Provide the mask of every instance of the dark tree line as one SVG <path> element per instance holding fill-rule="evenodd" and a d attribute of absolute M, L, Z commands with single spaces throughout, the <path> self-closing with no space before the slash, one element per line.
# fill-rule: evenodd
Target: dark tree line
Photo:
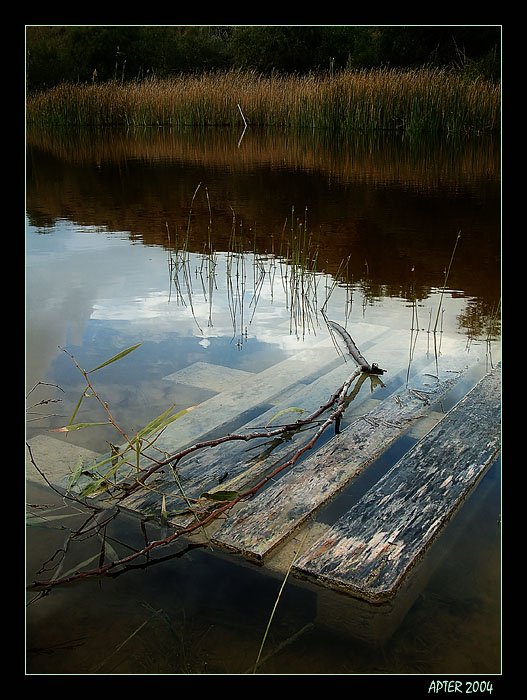
<path fill-rule="evenodd" d="M 178 73 L 239 68 L 261 72 L 298 73 L 379 67 L 412 68 L 423 66 L 446 66 L 495 80 L 500 78 L 501 26 L 338 26 L 26 26 L 26 65 L 28 90 L 44 89 L 65 81 L 80 82 L 115 80 L 139 80 L 149 76 L 167 77 Z"/>

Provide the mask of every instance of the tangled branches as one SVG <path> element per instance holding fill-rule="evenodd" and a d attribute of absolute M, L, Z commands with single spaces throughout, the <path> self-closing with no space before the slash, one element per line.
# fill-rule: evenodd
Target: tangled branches
<path fill-rule="evenodd" d="M 119 359 L 138 347 L 137 345 L 124 351 L 90 371 L 82 370 L 71 355 L 77 368 L 85 378 L 86 388 L 79 400 L 68 425 L 59 431 L 75 430 L 95 424 L 74 424 L 73 420 L 84 397 L 89 395 L 95 397 L 103 408 L 108 418 L 108 423 L 114 425 L 126 441 L 122 451 L 112 451 L 111 455 L 98 462 L 96 468 L 109 463 L 109 469 L 102 475 L 95 469 L 97 476 L 76 497 L 69 487 L 64 496 L 95 511 L 103 509 L 95 502 L 87 502 L 85 497 L 111 490 L 117 505 L 140 488 L 148 488 L 147 482 L 156 472 L 168 466 L 173 469 L 182 458 L 204 448 L 217 447 L 227 442 L 244 441 L 281 436 L 308 427 L 318 426 L 310 440 L 304 444 L 290 457 L 276 466 L 257 483 L 241 492 L 229 491 L 213 494 L 214 507 L 199 511 L 189 504 L 196 517 L 194 522 L 170 533 L 166 537 L 149 542 L 142 548 L 123 558 L 116 557 L 107 563 L 100 562 L 97 568 L 75 572 L 63 577 L 56 577 L 50 580 L 37 580 L 28 585 L 27 589 L 45 589 L 86 578 L 105 575 L 114 569 L 128 565 L 131 561 L 148 555 L 151 551 L 170 544 L 180 537 L 191 535 L 230 511 L 241 502 L 249 500 L 266 484 L 287 468 L 292 468 L 304 453 L 312 449 L 325 431 L 331 426 L 339 433 L 342 414 L 368 375 L 375 381 L 375 376 L 384 372 L 375 365 L 368 364 L 347 332 L 334 322 L 328 322 L 328 327 L 340 335 L 358 365 L 341 386 L 331 395 L 327 401 L 308 416 L 286 425 L 249 433 L 231 433 L 219 438 L 198 442 L 160 460 L 147 457 L 151 463 L 148 469 L 139 469 L 139 459 L 146 456 L 145 448 L 152 446 L 159 435 L 168 424 L 193 408 L 186 409 L 170 417 L 171 409 L 157 418 L 131 439 L 118 427 L 107 405 L 98 395 L 89 376 L 93 372 Z M 131 483 L 121 483 L 113 478 L 122 464 L 131 465 L 130 454 L 136 461 L 136 475 Z M 31 462 L 51 488 L 55 488 L 47 479 L 36 463 L 28 444 Z M 70 484 L 80 476 L 82 470 L 80 465 L 70 479 Z M 361 377 L 350 395 L 350 389 L 356 378 Z M 331 411 L 326 418 L 321 418 L 326 411 Z"/>
<path fill-rule="evenodd" d="M 121 499 L 142 485 L 156 471 L 167 464 L 176 462 L 184 456 L 204 447 L 218 446 L 228 441 L 239 440 L 247 440 L 279 434 L 314 423 L 327 409 L 334 407 L 329 416 L 321 422 L 312 438 L 285 461 L 277 466 L 254 486 L 220 503 L 209 513 L 187 527 L 170 533 L 167 537 L 152 541 L 142 548 L 120 559 L 116 559 L 94 569 L 76 572 L 68 576 L 49 580 L 37 580 L 27 585 L 28 589 L 48 588 L 79 580 L 103 575 L 118 567 L 128 565 L 131 561 L 149 554 L 152 550 L 169 545 L 177 539 L 191 534 L 207 525 L 232 509 L 239 503 L 250 499 L 270 480 L 284 470 L 293 466 L 305 452 L 313 448 L 323 433 L 333 424 L 338 432 L 338 425 L 346 407 L 349 390 L 353 382 L 362 372 L 362 368 L 356 368 L 348 378 L 326 403 L 309 416 L 294 423 L 269 431 L 246 434 L 230 434 L 218 439 L 196 444 L 156 464 L 122 494 Z M 32 462 L 38 468 L 28 445 Z M 87 505 L 74 496 L 69 495 L 76 501 Z"/>

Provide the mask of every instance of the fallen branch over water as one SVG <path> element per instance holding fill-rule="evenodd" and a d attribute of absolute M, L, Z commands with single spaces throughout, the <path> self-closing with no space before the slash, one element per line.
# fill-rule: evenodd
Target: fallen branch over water
<path fill-rule="evenodd" d="M 343 390 L 349 390 L 349 379 L 332 394 L 326 403 L 322 405 L 308 416 L 293 423 L 280 426 L 271 430 L 266 428 L 265 431 L 260 431 L 248 433 L 231 433 L 219 438 L 199 442 L 171 455 L 162 461 L 158 461 L 138 479 L 124 491 L 121 500 L 127 497 L 139 488 L 143 486 L 152 475 L 169 464 L 174 468 L 181 459 L 198 450 L 209 447 L 215 447 L 227 442 L 236 441 L 249 441 L 257 439 L 273 437 L 297 430 L 307 425 L 313 424 L 325 411 L 332 407 L 342 394 Z M 351 381 L 362 372 L 353 373 Z"/>
<path fill-rule="evenodd" d="M 345 343 L 348 351 L 358 365 L 364 372 L 372 374 L 378 374 L 382 375 L 386 370 L 379 368 L 374 362 L 371 366 L 362 355 L 348 331 L 337 323 L 328 319 L 322 311 L 323 315 L 329 328 L 336 332 L 341 336 Z"/>

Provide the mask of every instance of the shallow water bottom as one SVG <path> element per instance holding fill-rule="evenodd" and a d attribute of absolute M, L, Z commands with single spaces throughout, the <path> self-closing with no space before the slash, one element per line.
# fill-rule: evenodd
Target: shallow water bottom
<path fill-rule="evenodd" d="M 178 545 L 168 548 L 151 560 L 114 575 L 59 587 L 46 594 L 29 591 L 27 613 L 27 674 L 252 674 L 274 605 L 280 596 L 256 670 L 257 674 L 500 674 L 500 460 L 496 461 L 466 501 L 389 605 L 375 606 L 289 578 L 279 596 L 283 578 L 201 543 L 198 547 Z M 28 580 L 44 576 L 39 570 L 52 568 L 62 556 L 61 550 L 68 546 L 68 566 L 86 561 L 100 550 L 101 542 L 84 514 L 67 505 L 69 519 L 53 520 L 28 528 Z M 156 528 L 122 512 L 106 526 L 106 542 L 120 552 L 142 546 L 145 537 L 156 538 Z M 27 499 L 32 511 L 47 516 L 63 505 L 60 497 L 47 488 L 28 482 Z M 83 525 L 85 534 L 72 541 L 69 533 Z"/>

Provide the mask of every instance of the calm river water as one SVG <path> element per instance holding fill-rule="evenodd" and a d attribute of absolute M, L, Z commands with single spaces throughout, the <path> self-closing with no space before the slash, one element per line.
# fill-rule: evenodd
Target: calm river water
<path fill-rule="evenodd" d="M 123 430 L 131 435 L 173 404 L 176 411 L 201 402 L 218 392 L 221 372 L 175 385 L 170 376 L 196 366 L 251 372 L 261 371 L 325 337 L 321 311 L 348 328 L 358 321 L 408 333 L 409 357 L 414 332 L 426 334 L 438 319 L 442 335 L 457 340 L 468 358 L 478 352 L 478 360 L 467 381 L 473 383 L 500 358 L 501 233 L 499 139 L 427 139 L 379 134 L 332 140 L 315 133 L 293 134 L 248 130 L 243 134 L 230 130 L 44 133 L 27 132 L 26 359 L 28 401 L 27 442 L 43 438 L 102 453 L 120 439 L 110 427 L 91 428 L 64 435 L 49 432 L 68 423 L 85 385 L 69 354 L 88 370 L 124 349 L 141 342 L 136 351 L 91 376 Z M 251 672 L 282 581 L 206 546 L 186 551 L 178 547 L 163 553 L 162 560 L 109 577 L 58 588 L 46 595 L 28 593 L 26 670 L 31 674 L 238 674 Z M 389 634 L 374 625 L 367 636 L 323 618 L 322 605 L 350 607 L 348 599 L 336 594 L 328 604 L 324 594 L 290 578 L 280 599 L 258 669 L 261 674 L 496 674 L 501 670 L 500 463 L 498 459 L 428 553 L 424 566 L 429 573 L 402 612 L 393 613 Z M 85 525 L 82 536 L 70 537 L 89 517 L 41 483 L 30 466 L 26 492 L 28 506 L 27 567 L 29 580 L 97 561 L 103 530 Z M 156 536 L 155 525 L 121 513 L 104 527 L 105 544 L 124 554 Z M 104 421 L 94 401 L 85 398 L 74 422 Z M 370 358 L 383 366 L 390 361 L 389 332 L 383 357 Z M 397 448 L 386 463 L 397 460 Z"/>

